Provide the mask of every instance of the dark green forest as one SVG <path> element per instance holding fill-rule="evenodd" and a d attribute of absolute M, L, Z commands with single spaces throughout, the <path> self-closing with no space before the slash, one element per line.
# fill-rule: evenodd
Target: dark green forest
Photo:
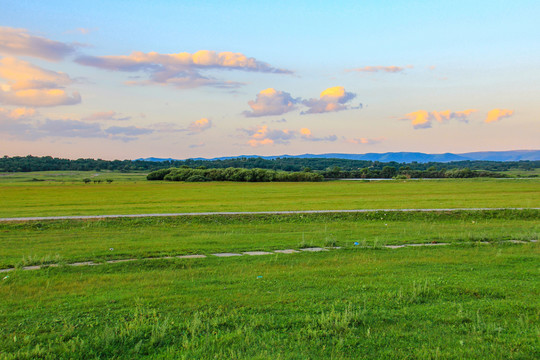
<path fill-rule="evenodd" d="M 32 156 L 18 157 L 11 157 L 5 156 L 0 159 L 0 172 L 19 172 L 63 170 L 72 171 L 118 171 L 123 172 L 144 171 L 151 172 L 157 170 L 175 168 L 208 169 L 225 169 L 230 168 L 253 169 L 263 169 L 276 171 L 316 173 L 321 175 L 325 178 L 391 178 L 395 177 L 418 178 L 475 177 L 479 176 L 498 177 L 504 177 L 504 171 L 513 170 L 520 170 L 525 171 L 540 168 L 540 161 L 521 161 L 507 162 L 485 161 L 460 161 L 444 163 L 433 162 L 423 163 L 406 163 L 320 158 L 277 158 L 272 160 L 259 158 L 238 158 L 222 160 L 195 160 L 191 159 L 155 162 L 156 161 L 126 160 L 79 159 L 74 160 L 55 158 L 49 156 L 41 157 Z"/>

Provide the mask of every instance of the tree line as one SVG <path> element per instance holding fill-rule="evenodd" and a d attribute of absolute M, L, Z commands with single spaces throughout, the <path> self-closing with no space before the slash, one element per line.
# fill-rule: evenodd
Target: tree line
<path fill-rule="evenodd" d="M 189 182 L 220 181 L 251 182 L 316 182 L 324 179 L 321 174 L 310 172 L 291 172 L 262 169 L 226 168 L 224 169 L 219 168 L 209 169 L 195 169 L 184 167 L 186 168 L 178 168 L 162 169 L 152 172 L 146 176 L 148 180 L 184 181 Z"/>
<path fill-rule="evenodd" d="M 196 160 L 192 159 L 164 161 L 126 160 L 78 159 L 74 160 L 58 158 L 48 156 L 40 157 L 30 155 L 23 157 L 11 157 L 5 156 L 0 159 L 0 172 L 20 172 L 61 170 L 82 171 L 99 171 L 104 170 L 125 172 L 142 171 L 154 171 L 160 169 L 187 167 L 192 168 L 226 168 L 263 169 L 292 172 L 316 171 L 321 172 L 334 172 L 337 167 L 343 172 L 347 171 L 354 174 L 362 170 L 367 177 L 379 177 L 385 167 L 394 167 L 399 174 L 415 178 L 422 174 L 426 177 L 434 175 L 434 171 L 443 171 L 448 172 L 454 169 L 469 169 L 473 171 L 506 171 L 511 169 L 526 170 L 533 170 L 540 167 L 540 161 L 513 161 L 509 162 L 485 161 L 459 161 L 444 163 L 431 162 L 427 163 L 403 163 L 340 159 L 318 158 L 278 158 L 274 159 L 252 158 L 239 158 L 219 160 Z M 383 173 L 385 177 L 388 170 Z M 351 177 L 339 175 L 338 177 Z M 402 171 L 404 167 L 409 169 Z"/>
<path fill-rule="evenodd" d="M 387 166 L 380 170 L 371 168 L 366 168 L 349 171 L 336 167 L 322 171 L 306 169 L 300 172 L 290 172 L 257 168 L 253 169 L 237 168 L 218 168 L 208 169 L 203 167 L 197 168 L 190 168 L 185 165 L 180 168 L 159 169 L 148 174 L 146 179 L 151 180 L 182 181 L 191 182 L 216 181 L 257 182 L 280 182 L 319 181 L 333 179 L 399 179 L 422 178 L 464 178 L 487 177 L 505 177 L 504 174 L 486 171 L 472 170 L 468 168 L 447 170 L 445 169 L 437 170 L 433 167 L 426 170 L 412 170 L 409 166 L 398 168 Z"/>

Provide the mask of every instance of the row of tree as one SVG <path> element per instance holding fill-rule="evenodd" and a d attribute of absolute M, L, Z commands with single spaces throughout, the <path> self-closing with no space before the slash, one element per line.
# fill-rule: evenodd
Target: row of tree
<path fill-rule="evenodd" d="M 338 167 L 333 168 L 325 171 L 319 172 L 325 179 L 350 178 L 357 179 L 384 178 L 388 179 L 395 178 L 400 178 L 404 179 L 411 178 L 461 178 L 490 177 L 497 178 L 506 177 L 505 174 L 495 172 L 479 170 L 472 170 L 469 168 L 456 168 L 448 170 L 444 169 L 437 170 L 434 166 L 425 170 L 413 170 L 408 166 L 403 166 L 398 169 L 392 166 L 384 166 L 381 170 L 374 168 L 366 168 L 348 171 L 342 170 Z"/>
<path fill-rule="evenodd" d="M 274 159 L 252 158 L 239 158 L 219 160 L 196 160 L 190 159 L 181 161 L 177 160 L 162 161 L 125 160 L 79 159 L 75 160 L 55 158 L 49 156 L 41 157 L 32 156 L 18 157 L 11 157 L 5 156 L 0 158 L 0 172 L 19 172 L 65 170 L 78 171 L 98 171 L 105 170 L 126 172 L 137 171 L 152 171 L 160 169 L 177 168 L 184 166 L 191 168 L 236 168 L 255 169 L 255 168 L 298 172 L 307 170 L 320 171 L 328 171 L 337 167 L 343 171 L 358 171 L 364 169 L 370 169 L 370 171 L 382 171 L 386 167 L 393 167 L 399 170 L 403 167 L 408 167 L 410 171 L 432 171 L 428 169 L 442 170 L 463 169 L 493 171 L 506 171 L 511 169 L 528 170 L 533 170 L 540 167 L 540 161 L 497 162 L 493 161 L 461 161 L 445 163 L 403 163 L 340 159 L 318 158 L 278 158 Z"/>
<path fill-rule="evenodd" d="M 221 181 L 250 182 L 314 182 L 324 180 L 323 175 L 310 172 L 289 172 L 264 169 L 249 169 L 237 168 L 215 169 L 172 168 L 170 169 L 163 169 L 152 172 L 146 176 L 148 180 L 186 181 L 188 182 Z"/>
<path fill-rule="evenodd" d="M 423 171 L 419 170 L 412 170 L 408 167 L 401 167 L 398 171 L 395 167 L 387 166 L 381 170 L 369 168 L 349 171 L 342 170 L 338 167 L 323 171 L 314 171 L 307 169 L 300 172 L 289 172 L 264 169 L 224 168 L 207 169 L 203 168 L 192 169 L 184 165 L 182 168 L 173 168 L 156 170 L 147 175 L 147 180 L 185 181 L 190 182 L 213 181 L 258 182 L 280 182 L 319 181 L 326 179 L 341 179 L 345 178 L 360 179 L 385 179 L 430 178 L 463 178 L 486 177 L 506 177 L 499 173 L 484 171 L 474 171 L 468 168 L 461 169 L 439 170 L 432 168 Z"/>

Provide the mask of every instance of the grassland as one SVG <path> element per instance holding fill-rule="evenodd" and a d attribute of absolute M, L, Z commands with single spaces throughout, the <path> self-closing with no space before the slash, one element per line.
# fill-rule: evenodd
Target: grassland
<path fill-rule="evenodd" d="M 0 319 L 3 329 L 0 339 L 0 353 L 4 359 L 65 358 L 162 358 L 331 359 L 436 358 L 535 359 L 539 357 L 538 244 L 532 244 L 389 250 L 341 250 L 337 252 L 226 259 L 170 260 L 111 265 L 87 268 L 53 268 L 37 272 L 17 271 L 0 284 Z"/>
<path fill-rule="evenodd" d="M 476 179 L 472 180 L 380 181 L 369 182 L 357 181 L 341 181 L 314 183 L 182 183 L 136 181 L 90 184 L 67 182 L 36 181 L 32 182 L 5 182 L 0 184 L 0 217 L 76 215 L 121 214 L 196 212 L 235 211 L 348 209 L 417 208 L 540 207 L 540 179 L 527 180 L 521 179 Z"/>
<path fill-rule="evenodd" d="M 17 270 L 3 274 L 0 283 L 0 359 L 134 359 L 225 359 L 536 359 L 540 357 L 540 243 L 512 244 L 503 240 L 537 240 L 540 233 L 540 209 L 441 212 L 385 212 L 342 214 L 210 216 L 87 220 L 66 220 L 0 223 L 0 267 L 17 266 Z M 0 181 L 1 217 L 21 216 L 208 211 L 241 211 L 375 208 L 540 207 L 539 180 L 462 180 L 311 183 L 307 184 L 153 183 L 120 177 L 109 183 L 83 185 L 78 177 L 86 177 L 83 172 L 68 179 L 33 181 L 28 176 Z M 342 249 L 318 253 L 279 254 L 254 257 L 142 260 L 146 257 L 232 251 L 264 250 L 337 245 Z M 21 271 L 21 265 L 139 258 L 134 262 L 84 267 L 59 266 L 33 271 Z M 429 243 L 434 241 L 452 243 L 444 247 L 411 247 L 394 250 L 380 247 L 386 244 Z"/>
<path fill-rule="evenodd" d="M 368 246 L 380 246 L 390 244 L 445 242 L 467 242 L 513 240 L 528 240 L 540 238 L 540 210 L 516 211 L 506 210 L 502 211 L 468 211 L 441 213 L 406 213 L 386 212 L 347 214 L 218 216 L 122 219 L 41 221 L 29 223 L 0 223 L 0 242 L 2 249 L 0 268 L 60 262 L 65 263 L 90 260 L 97 262 L 114 259 L 154 257 L 190 254 L 208 254 L 214 252 L 230 252 L 295 248 L 310 246 L 328 246 L 355 247 L 354 242 Z"/>

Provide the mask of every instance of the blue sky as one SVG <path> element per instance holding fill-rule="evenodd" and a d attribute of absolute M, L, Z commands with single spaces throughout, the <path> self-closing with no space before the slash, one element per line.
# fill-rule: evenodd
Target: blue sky
<path fill-rule="evenodd" d="M 177 1 L 0 1 L 0 155 L 48 155 L 73 158 L 84 157 L 119 159 L 153 156 L 181 158 L 249 154 L 269 155 L 336 152 L 356 153 L 398 151 L 418 151 L 436 153 L 539 148 L 540 49 L 537 1 L 343 1 L 336 4 L 325 2 Z"/>

